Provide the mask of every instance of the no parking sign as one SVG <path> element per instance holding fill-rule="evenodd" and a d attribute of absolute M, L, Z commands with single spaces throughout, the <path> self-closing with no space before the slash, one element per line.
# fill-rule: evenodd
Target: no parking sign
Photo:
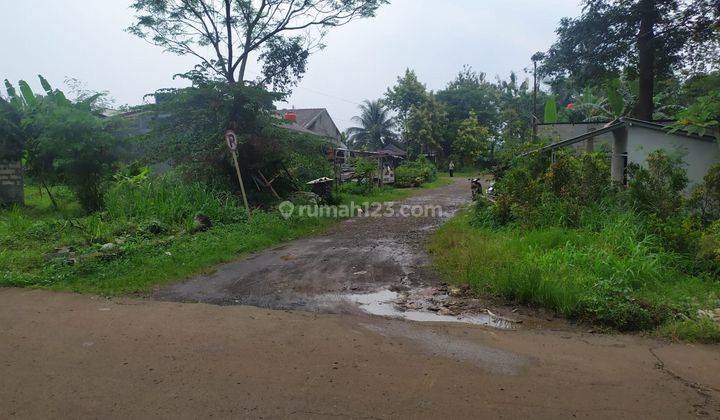
<path fill-rule="evenodd" d="M 234 152 L 237 150 L 237 137 L 235 132 L 231 130 L 227 130 L 225 134 L 226 143 L 231 151 Z"/>

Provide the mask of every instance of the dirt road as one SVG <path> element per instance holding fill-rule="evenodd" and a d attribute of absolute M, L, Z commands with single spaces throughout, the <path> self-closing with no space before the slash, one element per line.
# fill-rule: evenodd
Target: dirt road
<path fill-rule="evenodd" d="M 158 291 L 155 296 L 184 302 L 159 301 L 154 299 L 113 299 L 22 289 L 0 289 L 0 418 L 96 417 L 109 418 L 159 417 L 164 418 L 288 418 L 559 418 L 720 418 L 720 346 L 674 344 L 635 336 L 590 334 L 559 321 L 544 321 L 531 328 L 504 330 L 463 323 L 424 323 L 366 315 L 354 305 L 327 305 L 328 296 L 375 291 L 384 288 L 419 288 L 436 286 L 439 279 L 425 267 L 426 259 L 421 242 L 443 219 L 433 218 L 358 219 L 339 225 L 325 237 L 293 242 L 287 246 L 220 267 L 216 273 Z M 466 199 L 465 182 L 415 196 L 409 203 L 444 203 L 451 213 Z M 225 304 L 187 303 L 183 301 L 200 301 Z"/>
<path fill-rule="evenodd" d="M 426 267 L 429 262 L 423 248 L 424 241 L 442 222 L 453 215 L 470 197 L 470 185 L 467 180 L 457 178 L 452 185 L 427 191 L 382 210 L 372 208 L 365 215 L 342 222 L 320 237 L 297 240 L 275 249 L 258 253 L 239 261 L 219 266 L 212 275 L 202 276 L 159 290 L 153 297 L 163 300 L 225 304 L 243 304 L 280 309 L 311 309 L 318 305 L 318 297 L 328 294 L 359 293 L 402 285 L 409 287 L 438 284 L 439 279 Z M 426 210 L 422 217 L 403 217 L 413 211 Z"/>
<path fill-rule="evenodd" d="M 422 324 L 363 316 L 270 310 L 247 306 L 221 306 L 103 298 L 17 289 L 0 289 L 0 418 L 94 417 L 99 418 L 247 418 L 394 418 L 667 418 L 720 417 L 720 352 L 718 347 L 665 344 L 635 337 L 531 330 L 501 331 L 465 324 Z"/>

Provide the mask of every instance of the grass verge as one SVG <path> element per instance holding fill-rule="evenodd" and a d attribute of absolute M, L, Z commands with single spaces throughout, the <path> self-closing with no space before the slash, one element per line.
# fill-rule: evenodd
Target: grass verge
<path fill-rule="evenodd" d="M 216 265 L 291 240 L 319 233 L 339 220 L 327 218 L 292 217 L 286 220 L 277 211 L 255 212 L 251 222 L 247 222 L 243 211 L 228 197 L 218 196 L 197 185 L 159 184 L 126 187 L 108 193 L 108 210 L 102 213 L 84 215 L 68 190 L 56 187 L 54 194 L 60 205 L 60 211 L 54 210 L 47 196 L 35 188 L 27 188 L 26 207 L 0 211 L 0 287 L 31 287 L 107 295 L 143 293 L 155 286 L 165 284 L 210 270 Z M 438 180 L 421 188 L 394 189 L 388 187 L 374 190 L 366 194 L 342 194 L 343 203 L 353 202 L 357 204 L 401 200 L 423 189 L 447 185 L 444 181 Z M 190 234 L 196 211 L 210 215 L 214 226 L 207 231 Z M 53 251 L 64 247 L 73 254 L 52 256 Z M 103 249 L 103 244 L 112 243 L 111 249 Z"/>
<path fill-rule="evenodd" d="M 549 228 L 528 230 L 512 227 L 498 229 L 472 226 L 471 213 L 465 211 L 443 226 L 432 238 L 428 248 L 435 264 L 448 281 L 455 284 L 470 284 L 479 294 L 503 297 L 520 303 L 543 306 L 569 318 L 582 320 L 626 331 L 652 331 L 669 338 L 701 342 L 720 342 L 717 324 L 697 317 L 697 310 L 720 307 L 720 283 L 715 279 L 695 277 L 681 272 L 674 255 L 655 252 L 650 245 L 634 236 L 633 220 L 620 220 L 597 231 L 583 229 Z"/>

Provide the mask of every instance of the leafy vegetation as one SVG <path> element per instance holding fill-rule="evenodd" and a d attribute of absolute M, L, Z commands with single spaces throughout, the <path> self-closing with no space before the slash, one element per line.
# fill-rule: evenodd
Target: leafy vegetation
<path fill-rule="evenodd" d="M 121 178 L 106 192 L 104 211 L 85 214 L 78 205 L 71 191 L 63 187 L 53 188 L 61 212 L 54 211 L 46 193 L 31 187 L 27 191 L 28 208 L 17 207 L 0 212 L 0 286 L 37 287 L 112 295 L 147 292 L 153 287 L 201 273 L 215 265 L 270 246 L 307 235 L 319 233 L 338 219 L 294 216 L 286 220 L 275 210 L 255 211 L 251 222 L 235 196 L 209 188 L 206 184 L 183 182 L 173 173 L 159 178 L 142 175 Z M 347 184 L 337 193 L 342 203 L 363 204 L 401 199 L 413 194 L 413 189 L 376 188 L 370 191 L 352 188 L 355 184 Z M 213 226 L 200 229 L 196 220 L 197 215 L 208 216 Z"/>
<path fill-rule="evenodd" d="M 6 155 L 24 155 L 26 171 L 44 186 L 62 184 L 69 186 L 75 193 L 84 209 L 88 211 L 99 210 L 102 206 L 103 184 L 115 168 L 117 138 L 111 134 L 114 121 L 101 119 L 93 113 L 95 103 L 102 95 L 94 95 L 82 101 L 74 102 L 68 100 L 62 91 L 53 89 L 43 77 L 39 76 L 45 95 L 36 95 L 25 81 L 19 81 L 20 95 L 9 81 L 5 81 L 8 100 L 0 99 L 3 118 L 0 122 L 3 131 L 8 132 Z"/>
<path fill-rule="evenodd" d="M 416 161 L 406 162 L 396 168 L 395 172 L 396 184 L 397 187 L 418 187 L 425 183 L 432 182 L 437 179 L 437 171 L 435 166 L 426 159 L 422 158 Z"/>
<path fill-rule="evenodd" d="M 356 149 L 366 149 L 375 150 L 380 149 L 393 141 L 395 137 L 394 128 L 395 124 L 395 120 L 390 116 L 389 112 L 380 101 L 366 101 L 360 106 L 361 114 L 353 118 L 355 122 L 359 123 L 359 126 L 351 127 L 347 130 L 349 145 Z"/>
<path fill-rule="evenodd" d="M 372 17 L 378 8 L 387 3 L 387 0 L 315 0 L 299 3 L 293 0 L 265 0 L 259 3 L 250 1 L 220 2 L 205 0 L 186 1 L 172 0 L 159 2 L 155 0 L 135 0 L 131 6 L 136 12 L 136 21 L 128 28 L 129 32 L 172 53 L 192 56 L 199 60 L 196 69 L 185 75 L 195 80 L 209 80 L 220 78 L 229 84 L 246 84 L 246 72 L 249 62 L 258 57 L 262 67 L 262 74 L 254 84 L 286 93 L 305 72 L 307 60 L 311 52 L 320 47 L 322 39 L 329 29 L 345 25 L 355 20 Z"/>
<path fill-rule="evenodd" d="M 717 341 L 717 333 L 697 311 L 720 307 L 720 256 L 718 252 L 717 221 L 702 216 L 695 200 L 685 200 L 682 193 L 686 180 L 681 163 L 662 152 L 656 152 L 648 158 L 648 167 L 633 167 L 627 191 L 610 186 L 606 161 L 598 155 L 558 155 L 552 164 L 535 157 L 515 164 L 495 185 L 497 193 L 495 201 L 481 200 L 472 212 L 467 212 L 441 229 L 429 246 L 437 265 L 454 282 L 471 284 L 478 293 L 501 296 L 523 303 L 544 306 L 565 316 L 624 330 L 657 330 L 669 336 L 698 341 Z M 698 190 L 713 191 L 717 188 L 716 172 L 720 169 L 720 164 L 708 176 Z"/>

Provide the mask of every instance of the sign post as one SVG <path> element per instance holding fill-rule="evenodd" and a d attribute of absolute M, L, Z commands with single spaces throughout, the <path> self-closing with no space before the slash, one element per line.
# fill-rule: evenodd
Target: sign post
<path fill-rule="evenodd" d="M 238 179 L 240 184 L 244 205 L 248 214 L 248 220 L 251 221 L 251 213 L 248 202 L 245 189 L 240 170 L 239 165 L 237 158 L 237 137 L 235 132 L 231 130 L 227 130 L 225 134 L 226 143 L 231 152 Z"/>

